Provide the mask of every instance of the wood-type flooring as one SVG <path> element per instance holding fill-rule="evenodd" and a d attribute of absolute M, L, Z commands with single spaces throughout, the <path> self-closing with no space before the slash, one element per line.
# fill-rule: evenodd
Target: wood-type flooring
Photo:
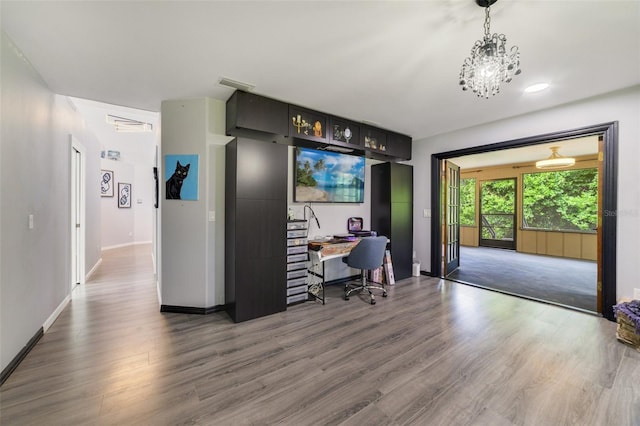
<path fill-rule="evenodd" d="M 389 298 L 378 297 L 376 305 L 370 305 L 364 296 L 342 301 L 340 285 L 329 287 L 327 304 L 308 302 L 289 307 L 288 311 L 235 325 L 224 312 L 207 315 L 160 313 L 148 245 L 104 251 L 100 268 L 89 283 L 74 291 L 71 303 L 0 389 L 0 425 L 15 425 L 493 425 L 640 425 L 640 352 L 616 340 L 615 324 L 597 316 L 425 276 L 408 278 L 389 288 Z"/>

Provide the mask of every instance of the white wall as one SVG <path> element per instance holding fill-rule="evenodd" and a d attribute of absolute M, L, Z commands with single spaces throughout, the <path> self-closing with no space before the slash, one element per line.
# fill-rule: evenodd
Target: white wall
<path fill-rule="evenodd" d="M 640 161 L 640 85 L 629 89 L 538 112 L 431 137 L 413 142 L 412 163 L 414 166 L 414 246 L 419 260 L 428 268 L 430 260 L 431 219 L 423 218 L 423 209 L 432 209 L 432 217 L 437 217 L 437 206 L 431 206 L 430 181 L 430 163 L 432 154 L 566 130 L 615 121 L 619 121 L 619 131 L 617 239 L 617 297 L 633 297 L 633 288 L 640 287 L 637 278 L 640 274 L 640 250 L 637 243 L 640 239 L 640 169 L 637 165 Z"/>
<path fill-rule="evenodd" d="M 164 101 L 161 108 L 162 116 L 162 150 L 160 158 L 160 167 L 161 255 L 160 272 L 161 304 L 172 306 L 206 308 L 224 304 L 224 171 L 225 145 L 231 138 L 225 135 L 225 102 L 206 98 Z M 198 167 L 199 200 L 195 201 L 177 200 L 165 200 L 164 160 L 167 154 L 195 154 L 199 156 Z M 214 212 L 216 220 L 209 220 L 209 212 Z"/>
<path fill-rule="evenodd" d="M 0 194 L 0 255 L 0 369 L 4 369 L 45 323 L 53 320 L 52 315 L 67 302 L 70 294 L 71 233 L 70 206 L 70 133 L 86 148 L 86 238 L 85 265 L 87 272 L 98 261 L 100 254 L 100 215 L 99 192 L 93 182 L 99 182 L 99 153 L 97 139 L 87 128 L 71 102 L 66 97 L 54 94 L 3 31 L 0 66 L 1 83 Z M 34 229 L 28 229 L 27 217 L 34 214 Z M 90 191 L 93 185 L 97 191 Z"/>

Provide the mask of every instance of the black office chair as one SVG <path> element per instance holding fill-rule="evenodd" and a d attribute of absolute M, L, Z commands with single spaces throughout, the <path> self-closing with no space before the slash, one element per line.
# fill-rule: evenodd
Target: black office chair
<path fill-rule="evenodd" d="M 374 304 L 376 303 L 372 289 L 383 290 L 382 296 L 387 298 L 387 293 L 383 286 L 372 284 L 366 279 L 366 270 L 374 270 L 382 266 L 387 242 L 387 236 L 380 236 L 376 237 L 370 237 L 362 238 L 360 242 L 353 248 L 348 256 L 342 259 L 348 266 L 361 270 L 361 283 L 354 287 L 350 287 L 354 284 L 346 283 L 344 299 L 349 300 L 350 293 L 359 292 L 366 289 L 369 293 L 371 298 L 370 303 Z"/>

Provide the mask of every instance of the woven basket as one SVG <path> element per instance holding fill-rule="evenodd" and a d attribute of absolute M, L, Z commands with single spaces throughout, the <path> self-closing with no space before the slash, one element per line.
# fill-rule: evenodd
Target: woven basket
<path fill-rule="evenodd" d="M 631 345 L 640 351 L 640 335 L 635 333 L 635 325 L 627 315 L 619 311 L 616 316 L 617 318 L 617 331 L 616 335 L 618 339 L 623 342 Z"/>

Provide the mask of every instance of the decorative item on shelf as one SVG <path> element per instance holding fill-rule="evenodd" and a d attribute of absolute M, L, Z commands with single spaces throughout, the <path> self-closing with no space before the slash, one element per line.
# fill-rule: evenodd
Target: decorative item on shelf
<path fill-rule="evenodd" d="M 323 137 L 323 134 L 322 125 L 320 121 L 316 121 L 313 126 L 314 136 L 319 137 Z"/>
<path fill-rule="evenodd" d="M 326 141 L 326 129 L 327 117 L 320 113 L 292 106 L 289 109 L 289 114 L 291 118 L 290 125 L 290 136 L 319 141 Z"/>
<path fill-rule="evenodd" d="M 378 149 L 377 139 L 373 137 L 367 136 L 365 136 L 365 147 L 368 148 L 374 149 Z"/>
<path fill-rule="evenodd" d="M 300 114 L 299 113 L 296 117 L 292 117 L 293 125 L 297 130 L 298 135 L 302 133 L 308 136 L 309 132 L 308 130 L 311 126 L 311 124 L 306 122 L 306 120 L 302 119 Z"/>
<path fill-rule="evenodd" d="M 460 84 L 464 91 L 471 89 L 478 97 L 488 98 L 498 93 L 502 82 L 508 83 L 512 80 L 513 76 L 521 73 L 518 46 L 513 46 L 507 54 L 505 34 L 490 33 L 490 6 L 498 0 L 476 0 L 477 4 L 485 9 L 484 36 L 483 40 L 477 40 L 471 50 L 471 56 L 465 59 L 460 74 Z"/>
<path fill-rule="evenodd" d="M 331 138 L 332 141 L 345 143 L 350 144 L 358 144 L 358 140 L 359 130 L 357 125 L 352 125 L 345 121 L 334 117 L 332 117 L 331 120 L 332 133 Z"/>
<path fill-rule="evenodd" d="M 573 166 L 575 163 L 575 159 L 570 157 L 565 157 L 561 156 L 558 152 L 559 147 L 555 146 L 550 148 L 551 152 L 551 156 L 544 160 L 540 160 L 536 162 L 536 168 L 541 169 L 550 169 L 565 168 Z"/>

